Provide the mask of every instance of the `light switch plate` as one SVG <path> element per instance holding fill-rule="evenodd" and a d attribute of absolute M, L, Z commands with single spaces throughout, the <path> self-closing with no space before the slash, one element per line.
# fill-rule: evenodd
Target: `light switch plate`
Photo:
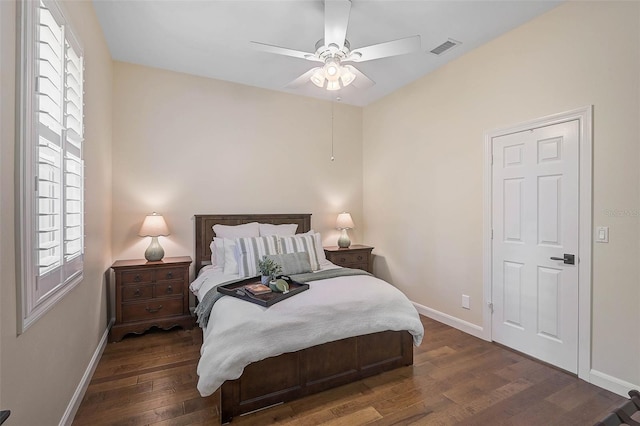
<path fill-rule="evenodd" d="M 470 297 L 467 295 L 462 295 L 462 307 L 465 309 L 470 309 Z"/>
<path fill-rule="evenodd" d="M 598 226 L 597 228 L 596 226 L 595 241 L 597 242 L 604 243 L 608 243 L 609 241 L 609 228 L 604 226 Z"/>

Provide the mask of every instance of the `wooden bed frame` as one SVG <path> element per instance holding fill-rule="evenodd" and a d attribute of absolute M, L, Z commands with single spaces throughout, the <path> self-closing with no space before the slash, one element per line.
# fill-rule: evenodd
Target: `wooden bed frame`
<path fill-rule="evenodd" d="M 279 403 L 285 402 L 397 368 L 413 364 L 413 339 L 408 331 L 385 331 L 331 342 L 265 359 L 248 365 L 239 379 L 226 381 L 221 387 L 220 418 L 222 423 L 228 423 L 234 417 Z M 298 224 L 297 233 L 303 233 L 310 230 L 311 214 L 248 214 L 246 215 L 195 215 L 195 241 L 196 248 L 195 263 L 196 273 L 204 266 L 211 263 L 210 243 L 214 237 L 213 224 L 236 225 L 252 222 L 277 224 L 294 223 Z"/>

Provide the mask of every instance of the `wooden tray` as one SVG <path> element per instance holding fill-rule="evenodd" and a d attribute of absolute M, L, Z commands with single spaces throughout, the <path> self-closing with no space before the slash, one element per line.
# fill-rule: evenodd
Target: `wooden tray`
<path fill-rule="evenodd" d="M 254 295 L 247 291 L 241 289 L 247 285 L 260 283 L 260 277 L 254 277 L 245 280 L 220 286 L 217 287 L 218 292 L 244 300 L 262 306 L 267 307 L 307 290 L 310 286 L 307 284 L 301 283 L 288 279 L 283 278 L 289 285 L 289 291 L 285 293 L 274 292 L 257 295 Z"/>

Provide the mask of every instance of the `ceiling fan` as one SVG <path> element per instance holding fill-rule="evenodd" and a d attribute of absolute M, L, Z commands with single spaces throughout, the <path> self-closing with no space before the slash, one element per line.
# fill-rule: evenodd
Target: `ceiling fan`
<path fill-rule="evenodd" d="M 367 89 L 376 83 L 352 65 L 342 65 L 347 62 L 352 62 L 356 63 L 415 52 L 421 50 L 421 44 L 419 35 L 358 48 L 352 50 L 349 42 L 346 37 L 351 7 L 351 0 L 324 0 L 324 38 L 319 40 L 316 44 L 314 53 L 300 51 L 254 41 L 250 42 L 254 48 L 267 52 L 323 63 L 323 65 L 311 69 L 289 83 L 286 87 L 294 88 L 306 84 L 310 81 L 316 86 L 331 91 L 338 90 L 353 83 L 356 88 Z"/>

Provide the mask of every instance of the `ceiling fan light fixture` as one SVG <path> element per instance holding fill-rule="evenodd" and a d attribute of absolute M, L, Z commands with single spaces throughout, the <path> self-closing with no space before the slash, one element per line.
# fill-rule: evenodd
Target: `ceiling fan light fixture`
<path fill-rule="evenodd" d="M 346 67 L 342 67 L 340 78 L 343 87 L 345 87 L 352 83 L 355 80 L 356 76 L 351 70 L 349 66 L 344 66 Z"/>
<path fill-rule="evenodd" d="M 310 79 L 312 83 L 318 87 L 322 88 L 324 87 L 325 79 L 324 72 L 322 68 L 318 68 L 311 76 Z"/>
<path fill-rule="evenodd" d="M 353 67 L 349 65 L 345 66 L 342 66 L 339 59 L 333 58 L 329 58 L 322 68 L 318 68 L 313 72 L 309 78 L 313 84 L 320 88 L 323 88 L 329 91 L 336 91 L 351 84 L 356 78 Z"/>
<path fill-rule="evenodd" d="M 328 59 L 323 68 L 326 79 L 330 81 L 337 81 L 340 76 L 341 67 L 338 61 L 334 59 Z"/>
<path fill-rule="evenodd" d="M 326 90 L 331 91 L 335 91 L 340 89 L 341 87 L 338 81 L 337 80 L 335 81 L 328 81 L 327 83 Z"/>

